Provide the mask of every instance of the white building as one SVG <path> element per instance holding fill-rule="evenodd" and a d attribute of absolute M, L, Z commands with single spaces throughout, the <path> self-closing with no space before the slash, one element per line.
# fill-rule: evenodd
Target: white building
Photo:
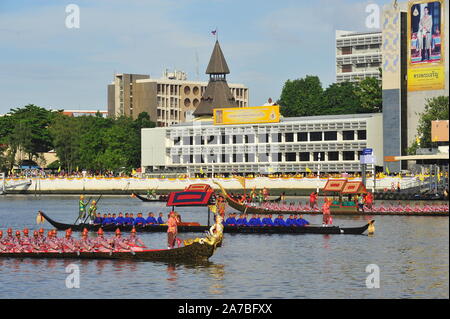
<path fill-rule="evenodd" d="M 349 31 L 336 30 L 336 83 L 347 81 L 353 82 L 361 80 L 368 77 L 373 77 L 381 80 L 379 69 L 381 67 L 382 57 L 381 47 L 382 41 L 382 36 L 381 32 L 371 32 L 361 33 Z"/>
<path fill-rule="evenodd" d="M 291 118 L 283 118 L 277 123 L 222 125 L 214 125 L 211 119 L 182 123 L 168 127 L 143 129 L 141 145 L 143 172 L 151 174 L 190 173 L 218 173 L 222 174 L 243 173 L 294 173 L 318 170 L 320 165 L 320 172 L 361 172 L 359 153 L 366 148 L 373 148 L 377 166 L 383 164 L 382 114 L 358 114 L 351 115 L 316 116 Z M 373 165 L 368 165 L 368 169 L 372 169 Z"/>

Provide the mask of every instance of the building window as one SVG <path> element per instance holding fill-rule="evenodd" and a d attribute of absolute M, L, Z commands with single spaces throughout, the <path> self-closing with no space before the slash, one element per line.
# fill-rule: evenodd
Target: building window
<path fill-rule="evenodd" d="M 282 160 L 282 154 L 280 153 L 272 153 L 271 156 L 272 154 L 271 158 L 272 156 L 272 162 L 281 162 Z"/>
<path fill-rule="evenodd" d="M 308 152 L 300 152 L 299 155 L 299 161 L 310 161 L 310 153 Z"/>
<path fill-rule="evenodd" d="M 351 161 L 355 160 L 355 152 L 353 151 L 344 151 L 343 154 L 343 160 L 346 161 Z"/>
<path fill-rule="evenodd" d="M 186 164 L 193 164 L 193 155 L 183 155 L 183 162 Z"/>
<path fill-rule="evenodd" d="M 260 143 L 268 143 L 269 135 L 270 134 L 258 134 L 258 139 Z"/>
<path fill-rule="evenodd" d="M 313 161 L 319 161 L 319 153 L 320 155 L 320 161 L 324 161 L 325 159 L 325 152 L 314 152 L 313 155 Z"/>
<path fill-rule="evenodd" d="M 342 70 L 342 73 L 352 72 L 352 65 L 350 64 L 346 65 L 342 65 L 341 72 Z"/>
<path fill-rule="evenodd" d="M 272 134 L 271 139 L 272 137 L 272 142 L 276 142 L 274 143 L 278 142 L 278 143 L 282 141 L 282 134 L 280 133 L 272 133 L 271 136 Z"/>
<path fill-rule="evenodd" d="M 224 163 L 229 163 L 229 154 L 222 154 L 221 157 L 221 162 Z"/>
<path fill-rule="evenodd" d="M 195 155 L 195 163 L 205 163 L 205 160 L 203 155 Z"/>
<path fill-rule="evenodd" d="M 308 141 L 308 136 L 307 132 L 300 132 L 298 133 L 297 134 L 297 141 L 302 142 Z"/>
<path fill-rule="evenodd" d="M 247 155 L 246 158 L 246 162 L 250 162 L 251 163 L 256 161 L 255 158 L 256 160 L 256 155 L 253 153 L 248 153 L 250 154 L 245 154 Z"/>
<path fill-rule="evenodd" d="M 258 162 L 263 163 L 268 162 L 269 160 L 269 154 L 267 153 L 258 153 L 257 158 L 258 158 Z"/>
<path fill-rule="evenodd" d="M 285 133 L 285 142 L 294 142 L 294 133 Z"/>
<path fill-rule="evenodd" d="M 352 131 L 343 131 L 343 140 L 354 140 L 355 138 L 354 133 L 356 132 Z"/>
<path fill-rule="evenodd" d="M 296 153 L 292 152 L 288 152 L 290 153 L 286 153 L 285 156 L 286 162 L 295 162 L 296 160 Z"/>
<path fill-rule="evenodd" d="M 358 140 L 366 140 L 367 138 L 367 134 L 366 130 L 358 130 L 357 132 Z"/>
<path fill-rule="evenodd" d="M 181 163 L 181 159 L 179 155 L 174 155 L 172 158 L 172 163 L 175 164 L 179 164 Z"/>
<path fill-rule="evenodd" d="M 310 141 L 322 141 L 322 132 L 310 132 Z"/>
<path fill-rule="evenodd" d="M 243 142 L 243 136 L 241 135 L 234 135 L 232 136 L 233 140 L 233 144 L 242 144 Z"/>
<path fill-rule="evenodd" d="M 252 144 L 255 143 L 255 135 L 244 135 L 244 143 L 248 144 Z"/>
<path fill-rule="evenodd" d="M 336 141 L 337 139 L 337 131 L 326 131 L 328 132 L 324 132 L 324 140 L 327 141 Z"/>
<path fill-rule="evenodd" d="M 181 137 L 175 137 L 174 140 L 174 145 L 180 145 L 181 143 Z"/>
<path fill-rule="evenodd" d="M 233 162 L 236 163 L 242 163 L 243 161 L 243 154 L 233 154 Z"/>
<path fill-rule="evenodd" d="M 349 54 L 352 54 L 352 47 L 350 46 L 346 46 L 348 47 L 343 47 L 342 46 L 341 51 L 343 55 Z"/>
<path fill-rule="evenodd" d="M 195 145 L 203 145 L 205 144 L 205 140 L 203 136 L 195 136 Z"/>
<path fill-rule="evenodd" d="M 328 161 L 338 161 L 339 159 L 339 152 L 334 151 L 332 152 L 328 152 Z"/>
<path fill-rule="evenodd" d="M 227 135 L 221 135 L 221 144 L 227 144 L 229 143 L 229 139 Z"/>

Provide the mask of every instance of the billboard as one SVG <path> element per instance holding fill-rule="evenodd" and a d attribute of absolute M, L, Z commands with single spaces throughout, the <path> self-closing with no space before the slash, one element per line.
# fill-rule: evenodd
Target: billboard
<path fill-rule="evenodd" d="M 268 106 L 249 107 L 237 108 L 218 108 L 214 109 L 214 125 L 246 124 L 263 123 L 274 123 L 280 121 L 280 114 L 278 105 L 272 105 Z"/>
<path fill-rule="evenodd" d="M 443 46 L 445 28 L 444 19 L 445 2 L 441 0 L 428 1 L 410 1 L 408 11 L 408 91 L 433 90 L 444 89 L 445 81 L 444 65 L 443 61 L 444 57 Z"/>

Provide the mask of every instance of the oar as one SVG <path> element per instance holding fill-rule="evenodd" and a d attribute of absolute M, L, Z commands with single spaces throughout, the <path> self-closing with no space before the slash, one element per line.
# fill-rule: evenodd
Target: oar
<path fill-rule="evenodd" d="M 73 223 L 76 224 L 81 217 L 80 213 L 79 215 L 75 222 Z M 87 207 L 92 198 L 92 196 L 91 196 L 86 204 L 86 208 Z"/>

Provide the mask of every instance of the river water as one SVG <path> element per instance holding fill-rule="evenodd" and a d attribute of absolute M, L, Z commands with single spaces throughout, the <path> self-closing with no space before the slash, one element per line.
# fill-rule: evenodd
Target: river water
<path fill-rule="evenodd" d="M 275 235 L 225 234 L 223 246 L 207 262 L 198 264 L 171 264 L 154 262 L 79 260 L 44 260 L 0 258 L 0 298 L 102 298 L 199 299 L 328 298 L 449 298 L 449 217 L 374 216 L 376 230 L 374 236 L 360 235 Z M 21 229 L 27 227 L 31 230 L 40 228 L 36 223 L 36 212 L 40 209 L 59 222 L 74 223 L 78 208 L 78 198 L 74 196 L 43 196 L 7 195 L 0 197 L 0 228 L 5 232 L 6 228 Z M 129 197 L 103 196 L 99 204 L 99 212 L 142 212 L 146 216 L 149 211 L 156 213 L 162 211 L 166 217 L 169 210 L 163 203 L 145 203 Z M 184 221 L 194 221 L 207 224 L 206 208 L 185 208 L 179 210 Z M 166 248 L 166 233 L 139 233 L 140 238 L 151 248 Z M 365 224 L 371 217 L 334 216 L 334 224 L 345 226 L 359 226 Z M 77 265 L 80 273 L 80 287 L 72 289 L 66 287 L 66 280 L 73 272 L 71 264 Z M 376 283 L 371 279 L 379 273 L 379 288 L 368 288 L 365 282 Z M 312 223 L 321 223 L 321 216 L 304 215 Z M 179 234 L 182 239 L 196 237 L 202 234 Z M 50 230 L 50 225 L 46 222 L 43 227 Z"/>

